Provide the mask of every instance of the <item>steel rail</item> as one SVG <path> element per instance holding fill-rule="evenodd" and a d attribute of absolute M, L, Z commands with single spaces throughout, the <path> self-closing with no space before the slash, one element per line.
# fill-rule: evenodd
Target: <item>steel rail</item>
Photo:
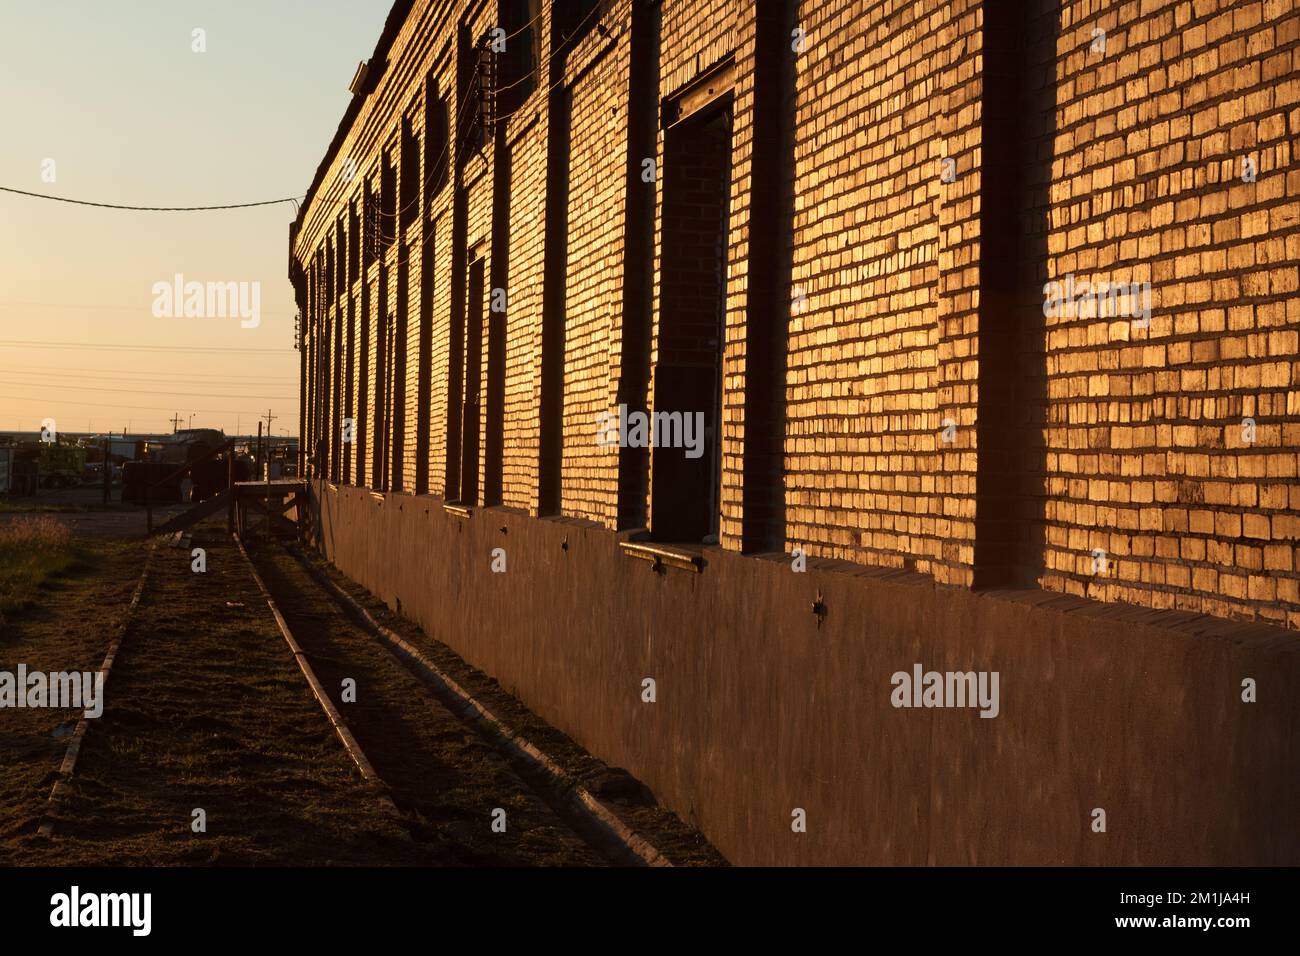
<path fill-rule="evenodd" d="M 280 632 L 285 639 L 295 660 L 343 745 L 366 781 L 380 789 L 380 801 L 395 814 L 400 814 L 389 792 L 389 788 L 376 771 L 311 667 L 303 650 L 294 637 L 278 606 L 237 534 L 231 534 L 234 539 L 273 615 Z"/>
<path fill-rule="evenodd" d="M 296 546 L 283 545 L 351 617 L 385 644 L 390 651 L 428 685 L 443 706 L 486 738 L 512 761 L 544 779 L 560 795 L 569 811 L 622 850 L 627 859 L 646 866 L 669 867 L 674 865 L 648 841 L 634 832 L 608 807 L 572 778 L 556 761 L 494 714 L 422 652 L 393 631 L 378 622 L 369 611 L 311 563 Z"/>
<path fill-rule="evenodd" d="M 54 824 L 52 812 L 60 795 L 66 788 L 74 772 L 85 737 L 88 732 L 92 718 L 88 718 L 83 714 L 77 724 L 69 743 L 47 802 L 45 811 L 38 829 L 38 835 L 48 837 L 53 836 Z M 145 563 L 129 604 L 110 643 L 99 671 L 104 677 L 99 693 L 105 694 L 110 674 L 117 654 L 121 647 L 132 617 L 142 598 L 156 547 L 156 542 L 149 547 Z M 100 700 L 101 708 L 107 701 Z"/>

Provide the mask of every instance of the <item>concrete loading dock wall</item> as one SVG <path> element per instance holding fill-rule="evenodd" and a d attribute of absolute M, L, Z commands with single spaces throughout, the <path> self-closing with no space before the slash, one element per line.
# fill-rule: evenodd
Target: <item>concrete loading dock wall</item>
<path fill-rule="evenodd" d="M 1300 863 L 1300 819 L 1295 812 L 1300 761 L 1300 637 L 1283 630 L 1027 591 L 981 593 L 938 587 L 922 575 L 810 560 L 807 573 L 792 573 L 789 558 L 742 556 L 711 548 L 702 574 L 669 567 L 663 574 L 619 550 L 617 536 L 583 521 L 534 519 L 496 510 L 459 518 L 435 499 L 319 485 L 319 545 L 334 564 L 526 700 L 533 709 L 607 761 L 627 767 L 737 864 L 1063 864 L 1228 865 Z M 895 709 L 890 675 L 918 664 L 937 671 L 994 670 L 1000 672 L 1000 713 L 984 720 L 975 709 Z M 1258 681 L 1258 703 L 1242 703 L 1242 679 Z M 492 549 L 507 548 L 508 572 L 492 572 Z M 807 811 L 807 833 L 791 831 L 793 809 Z M 656 680 L 657 702 L 641 701 L 645 677 Z M 1106 833 L 1092 832 L 1095 808 L 1106 810 Z M 820 626 L 811 605 L 820 598 L 826 612 Z"/>

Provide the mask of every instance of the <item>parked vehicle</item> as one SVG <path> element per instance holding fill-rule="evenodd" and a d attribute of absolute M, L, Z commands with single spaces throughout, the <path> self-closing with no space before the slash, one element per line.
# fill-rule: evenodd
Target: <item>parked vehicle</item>
<path fill-rule="evenodd" d="M 0 446 L 0 494 L 14 492 L 14 466 L 16 449 L 12 446 Z"/>
<path fill-rule="evenodd" d="M 35 475 L 34 483 L 43 488 L 64 488 L 81 483 L 87 451 L 79 445 L 60 441 L 27 441 L 17 445 L 14 455 L 16 463 L 22 463 L 25 467 L 19 469 L 27 476 Z"/>
<path fill-rule="evenodd" d="M 144 503 L 148 490 L 149 500 L 156 504 L 183 502 L 187 490 L 189 500 L 196 503 L 221 492 L 227 485 L 232 449 L 210 458 L 210 453 L 225 444 L 227 438 L 222 431 L 214 429 L 186 429 L 156 441 L 142 443 L 137 452 L 137 460 L 126 463 L 123 468 L 123 500 Z M 249 480 L 253 466 L 244 456 L 234 455 L 235 481 Z M 189 472 L 181 475 L 174 474 L 190 461 L 195 463 Z M 170 477 L 165 485 L 156 486 Z"/>

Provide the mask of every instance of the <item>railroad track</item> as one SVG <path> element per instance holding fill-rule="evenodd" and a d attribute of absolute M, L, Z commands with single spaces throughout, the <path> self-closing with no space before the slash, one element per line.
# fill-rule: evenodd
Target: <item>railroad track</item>
<path fill-rule="evenodd" d="M 44 837 L 52 836 L 55 824 L 53 813 L 62 794 L 74 772 L 83 743 L 91 725 L 91 721 L 83 715 L 78 720 L 69 742 L 46 804 L 46 809 L 38 828 L 38 835 Z M 118 623 L 99 670 L 103 680 L 101 692 L 106 693 L 114 662 L 131 625 L 132 618 L 139 605 L 145 589 L 156 549 L 156 541 L 149 548 L 137 583 L 122 619 Z"/>
<path fill-rule="evenodd" d="M 123 620 L 111 643 L 103 668 L 114 675 L 102 718 L 78 721 L 37 831 L 69 862 L 499 865 L 668 865 L 667 859 L 560 766 L 475 699 L 423 653 L 383 625 L 300 553 L 278 544 L 233 541 L 213 527 L 199 526 L 193 543 L 206 547 L 207 572 L 192 573 L 189 547 L 152 549 Z M 208 823 L 204 831 L 189 826 L 201 807 Z"/>
<path fill-rule="evenodd" d="M 145 586 L 136 589 L 126 640 L 115 637 L 109 656 L 115 660 L 102 712 L 70 745 L 33 845 L 24 848 L 34 860 L 52 863 L 221 864 L 448 863 L 449 857 L 406 852 L 409 839 L 393 813 L 365 795 L 374 785 L 358 777 L 340 750 L 282 640 L 234 543 L 216 528 L 195 528 L 194 540 L 181 549 L 158 544 Z M 196 569 L 189 544 L 203 548 L 206 567 Z"/>
<path fill-rule="evenodd" d="M 428 819 L 446 815 L 450 801 L 438 781 L 438 765 L 469 755 L 483 778 L 474 782 L 479 797 L 512 790 L 506 779 L 522 781 L 531 790 L 532 800 L 513 795 L 514 808 L 480 805 L 481 827 L 498 842 L 518 826 L 520 839 L 553 830 L 560 822 L 591 851 L 568 863 L 670 866 L 669 860 L 535 745 L 506 724 L 414 646 L 382 624 L 310 562 L 297 548 L 273 544 L 245 557 L 264 592 L 284 636 L 308 678 L 342 742 L 363 774 L 371 774 L 411 822 L 412 838 L 420 840 Z M 464 825 L 466 808 L 452 802 L 455 817 Z M 350 680 L 357 697 L 345 700 L 342 687 Z M 461 839 L 468 835 L 466 825 L 455 827 Z M 490 821 L 505 828 L 502 833 L 489 828 Z"/>

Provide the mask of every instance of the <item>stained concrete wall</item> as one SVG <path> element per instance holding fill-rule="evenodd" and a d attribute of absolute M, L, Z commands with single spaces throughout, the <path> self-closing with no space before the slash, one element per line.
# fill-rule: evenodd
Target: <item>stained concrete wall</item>
<path fill-rule="evenodd" d="M 590 523 L 482 508 L 466 519 L 445 511 L 442 500 L 317 483 L 317 543 L 334 564 L 513 691 L 541 715 L 607 761 L 628 768 L 737 864 L 1218 864 L 1300 864 L 1300 819 L 1295 812 L 1300 762 L 1300 637 L 1286 630 L 1032 591 L 977 592 L 936 586 L 928 576 L 813 560 L 798 574 L 786 556 L 754 557 L 708 548 L 702 574 L 670 568 L 662 574 L 619 551 L 620 536 Z M 890 675 L 918 663 L 926 669 L 1000 672 L 1000 714 L 985 720 L 973 709 L 895 709 Z M 1242 702 L 1241 682 L 1256 679 L 1259 702 Z M 642 679 L 657 682 L 657 703 L 641 702 Z M 507 572 L 491 572 L 491 551 L 505 548 Z M 807 833 L 790 828 L 794 808 L 807 811 Z M 1092 832 L 1094 808 L 1106 810 L 1106 833 Z"/>

